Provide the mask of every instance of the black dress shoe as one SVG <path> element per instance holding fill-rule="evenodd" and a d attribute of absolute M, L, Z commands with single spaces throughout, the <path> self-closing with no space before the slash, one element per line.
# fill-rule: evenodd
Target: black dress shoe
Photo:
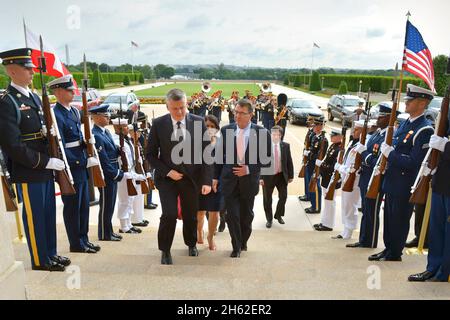
<path fill-rule="evenodd" d="M 442 282 L 446 283 L 450 282 L 449 280 L 444 280 L 433 277 L 425 281 L 428 282 Z"/>
<path fill-rule="evenodd" d="M 285 222 L 282 217 L 281 217 L 277 218 L 277 219 L 280 225 L 281 223 L 282 225 L 286 223 Z"/>
<path fill-rule="evenodd" d="M 71 260 L 69 258 L 57 255 L 49 258 L 54 262 L 57 263 L 66 267 L 70 265 L 71 264 Z"/>
<path fill-rule="evenodd" d="M 113 236 L 111 237 L 115 237 L 120 239 L 124 238 L 120 235 L 115 233 L 110 234 Z"/>
<path fill-rule="evenodd" d="M 93 243 L 88 242 L 87 241 L 86 246 L 97 251 L 98 253 L 101 249 L 102 248 L 98 245 L 93 244 Z"/>
<path fill-rule="evenodd" d="M 189 247 L 189 256 L 194 257 L 198 256 L 199 255 L 198 248 L 197 250 L 196 246 L 192 246 L 194 247 Z"/>
<path fill-rule="evenodd" d="M 171 254 L 170 252 L 164 252 L 164 251 L 162 252 L 161 263 L 163 265 L 172 265 L 173 263 L 172 259 Z"/>
<path fill-rule="evenodd" d="M 345 246 L 348 248 L 360 248 L 364 247 L 361 243 L 357 242 L 356 243 L 348 244 Z"/>
<path fill-rule="evenodd" d="M 342 235 L 338 235 L 331 238 L 334 240 L 342 240 L 343 238 L 343 236 Z"/>
<path fill-rule="evenodd" d="M 419 239 L 418 238 L 414 238 L 414 239 L 408 242 L 406 242 L 405 247 L 406 248 L 417 248 L 419 243 Z"/>
<path fill-rule="evenodd" d="M 416 274 L 411 275 L 408 277 L 408 281 L 413 282 L 424 282 L 433 278 L 435 274 L 428 271 L 424 271 L 424 272 Z"/>
<path fill-rule="evenodd" d="M 241 251 L 247 251 L 248 250 L 247 245 L 242 245 L 241 247 Z"/>
<path fill-rule="evenodd" d="M 136 231 L 135 232 L 140 234 L 141 232 L 142 234 L 142 229 L 140 229 L 136 227 L 133 226 L 130 230 Z"/>
<path fill-rule="evenodd" d="M 129 231 L 124 231 L 121 229 L 119 229 L 119 233 L 134 234 L 138 234 L 138 232 L 132 229 L 127 230 Z"/>
<path fill-rule="evenodd" d="M 272 226 L 272 221 L 268 221 L 267 223 L 266 221 L 266 228 L 271 228 Z"/>
<path fill-rule="evenodd" d="M 133 223 L 132 222 L 132 226 L 137 227 L 147 227 L 149 224 L 150 223 L 146 220 L 141 221 L 143 222 Z"/>
<path fill-rule="evenodd" d="M 402 258 L 400 257 L 390 257 L 386 256 L 381 258 L 377 261 L 386 261 L 397 262 L 401 262 L 402 260 Z"/>
<path fill-rule="evenodd" d="M 386 250 L 383 250 L 382 252 L 369 256 L 368 260 L 371 261 L 379 261 L 380 259 L 385 257 L 387 253 Z"/>
<path fill-rule="evenodd" d="M 145 206 L 143 206 L 147 209 L 153 210 L 157 208 L 157 205 L 153 204 L 149 204 Z"/>
<path fill-rule="evenodd" d="M 320 210 L 314 209 L 311 207 L 305 209 L 305 213 L 310 214 L 316 214 L 320 213 Z"/>
<path fill-rule="evenodd" d="M 308 197 L 305 195 L 301 196 L 300 196 L 297 198 L 301 201 L 302 201 L 306 202 L 309 201 Z"/>
<path fill-rule="evenodd" d="M 66 271 L 65 270 L 65 266 L 62 265 L 53 261 L 51 261 L 51 262 L 43 266 L 32 266 L 32 270 L 39 271 L 62 272 Z"/>
<path fill-rule="evenodd" d="M 158 207 L 158 204 L 154 203 L 151 203 L 152 206 Z"/>
<path fill-rule="evenodd" d="M 91 253 L 89 254 L 97 253 L 97 250 L 94 249 L 90 247 L 87 246 L 83 248 L 70 249 L 70 252 L 75 253 Z"/>
<path fill-rule="evenodd" d="M 99 241 L 111 241 L 118 242 L 122 240 L 122 237 L 119 238 L 114 236 L 112 236 L 109 238 L 99 239 Z"/>
<path fill-rule="evenodd" d="M 321 225 L 315 228 L 316 231 L 325 231 L 330 232 L 328 231 L 333 231 L 333 229 L 325 226 L 323 225 Z"/>
<path fill-rule="evenodd" d="M 240 252 L 238 251 L 234 251 L 234 249 L 230 255 L 231 258 L 240 258 Z"/>

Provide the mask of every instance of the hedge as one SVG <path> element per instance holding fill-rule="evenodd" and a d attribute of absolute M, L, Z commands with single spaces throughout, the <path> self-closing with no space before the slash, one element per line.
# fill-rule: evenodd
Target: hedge
<path fill-rule="evenodd" d="M 362 84 L 361 91 L 366 92 L 370 89 L 375 92 L 386 93 L 392 88 L 393 82 L 393 77 L 381 76 L 355 75 L 324 74 L 320 76 L 324 78 L 324 88 L 333 88 L 338 89 L 342 81 L 347 82 L 348 90 L 352 92 L 359 92 L 359 81 L 362 80 Z M 302 75 L 304 74 L 297 75 L 291 74 L 289 77 L 289 83 L 298 87 L 302 85 L 309 84 L 310 75 Z M 423 81 L 417 78 L 409 77 L 404 77 L 402 92 L 405 92 L 407 84 L 421 85 Z M 398 81 L 396 85 L 400 85 Z"/>

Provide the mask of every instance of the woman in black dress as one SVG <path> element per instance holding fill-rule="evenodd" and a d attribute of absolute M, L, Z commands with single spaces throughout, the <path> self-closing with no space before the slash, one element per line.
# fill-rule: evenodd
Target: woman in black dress
<path fill-rule="evenodd" d="M 214 235 L 216 231 L 219 219 L 219 215 L 221 204 L 221 194 L 218 189 L 219 184 L 218 180 L 213 180 L 212 191 L 207 195 L 200 195 L 199 204 L 199 210 L 197 216 L 198 223 L 197 228 L 197 241 L 200 245 L 204 243 L 204 233 L 203 229 L 206 212 L 208 212 L 208 233 L 207 237 L 208 245 L 210 250 L 216 250 L 216 246 L 214 242 Z M 205 118 L 206 125 L 211 139 L 211 144 L 215 145 L 217 140 L 217 136 L 220 132 L 219 120 L 213 115 L 207 115 Z"/>

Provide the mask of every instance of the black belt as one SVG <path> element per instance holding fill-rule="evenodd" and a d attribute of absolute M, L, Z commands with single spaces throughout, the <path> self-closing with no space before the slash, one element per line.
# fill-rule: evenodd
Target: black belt
<path fill-rule="evenodd" d="M 45 138 L 41 131 L 36 133 L 24 134 L 21 135 L 22 142 L 23 141 L 28 141 L 44 139 Z"/>

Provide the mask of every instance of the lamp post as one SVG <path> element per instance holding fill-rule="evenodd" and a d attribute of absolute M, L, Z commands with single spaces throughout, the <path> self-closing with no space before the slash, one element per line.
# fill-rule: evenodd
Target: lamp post
<path fill-rule="evenodd" d="M 322 80 L 321 85 L 322 90 L 324 90 L 324 78 L 322 75 L 321 80 Z"/>
<path fill-rule="evenodd" d="M 360 80 L 359 83 L 359 89 L 358 96 L 362 95 L 361 94 L 362 86 L 362 80 Z"/>

